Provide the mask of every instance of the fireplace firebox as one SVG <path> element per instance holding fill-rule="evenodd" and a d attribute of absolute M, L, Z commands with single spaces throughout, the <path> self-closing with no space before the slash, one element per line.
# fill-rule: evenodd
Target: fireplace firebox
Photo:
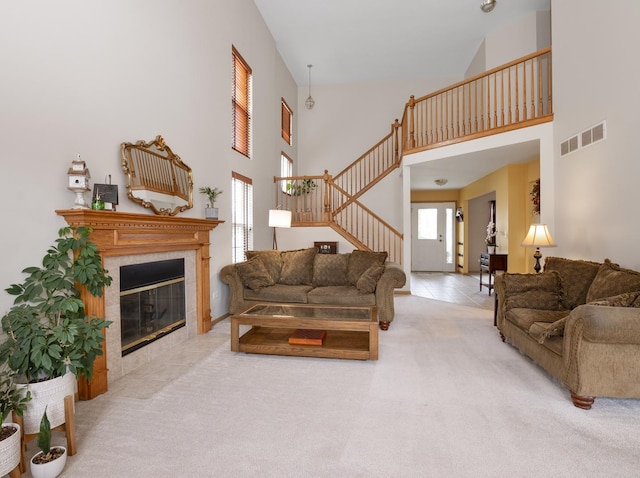
<path fill-rule="evenodd" d="M 121 352 L 123 357 L 186 325 L 185 298 L 185 270 L 184 259 L 172 259 L 139 264 L 120 266 L 120 304 L 121 326 Z"/>

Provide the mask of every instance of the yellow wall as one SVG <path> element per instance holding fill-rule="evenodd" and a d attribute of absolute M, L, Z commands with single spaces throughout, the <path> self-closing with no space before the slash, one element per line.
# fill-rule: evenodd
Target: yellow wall
<path fill-rule="evenodd" d="M 496 229 L 498 233 L 499 252 L 508 254 L 508 271 L 518 273 L 533 272 L 533 248 L 525 248 L 520 245 L 526 234 L 530 225 L 538 220 L 533 214 L 530 194 L 532 183 L 540 177 L 540 163 L 538 159 L 527 163 L 511 164 L 499 169 L 459 190 L 421 190 L 411 191 L 411 202 L 455 202 L 457 207 L 462 207 L 465 217 L 465 222 L 457 223 L 456 251 L 459 255 L 456 259 L 456 271 L 464 273 L 469 273 L 468 229 L 463 226 L 468 219 L 466 214 L 469 209 L 469 201 L 495 191 L 496 201 Z"/>

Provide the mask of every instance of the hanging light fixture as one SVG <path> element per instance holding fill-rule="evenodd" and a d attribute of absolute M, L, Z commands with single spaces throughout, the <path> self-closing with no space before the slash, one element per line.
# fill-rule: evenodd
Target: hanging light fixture
<path fill-rule="evenodd" d="M 488 13 L 492 11 L 495 7 L 497 2 L 497 0 L 483 0 L 483 1 L 480 6 L 481 10 L 486 13 Z"/>
<path fill-rule="evenodd" d="M 311 95 L 311 69 L 313 65 L 311 64 L 307 65 L 308 69 L 309 81 L 308 85 L 309 89 L 309 95 L 305 102 L 305 104 L 306 108 L 310 110 L 314 108 L 315 102 Z"/>

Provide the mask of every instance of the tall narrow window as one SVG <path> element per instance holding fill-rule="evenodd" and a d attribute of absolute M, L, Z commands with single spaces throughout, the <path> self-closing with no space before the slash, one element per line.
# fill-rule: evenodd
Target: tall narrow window
<path fill-rule="evenodd" d="M 281 98 L 281 117 L 282 133 L 282 137 L 290 146 L 292 143 L 292 120 L 293 114 L 291 110 L 288 106 L 284 98 Z"/>
<path fill-rule="evenodd" d="M 281 168 L 280 177 L 289 177 L 293 176 L 293 160 L 287 156 L 284 152 L 281 152 Z M 281 181 L 281 188 L 283 192 L 287 193 L 287 181 Z"/>
<path fill-rule="evenodd" d="M 232 144 L 233 149 L 248 157 L 251 157 L 251 115 L 252 103 L 251 99 L 252 81 L 252 73 L 251 69 L 233 46 L 232 49 L 232 57 L 233 61 L 232 70 L 232 127 L 233 131 Z"/>
<path fill-rule="evenodd" d="M 252 180 L 232 171 L 232 262 L 237 263 L 246 260 L 246 251 L 253 249 L 253 201 Z"/>

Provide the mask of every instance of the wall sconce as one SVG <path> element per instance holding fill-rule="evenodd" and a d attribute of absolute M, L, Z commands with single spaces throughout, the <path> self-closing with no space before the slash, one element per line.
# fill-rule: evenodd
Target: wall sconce
<path fill-rule="evenodd" d="M 540 261 L 542 255 L 540 251 L 540 247 L 555 247 L 556 245 L 550 233 L 546 224 L 532 224 L 526 236 L 520 246 L 531 247 L 536 247 L 536 250 L 533 257 L 534 257 L 536 261 L 534 268 L 537 274 L 541 271 Z"/>
<path fill-rule="evenodd" d="M 269 212 L 269 218 L 268 223 L 269 227 L 273 227 L 273 249 L 277 251 L 276 227 L 287 228 L 291 228 L 291 219 L 292 215 L 291 211 L 287 210 L 275 209 L 270 209 Z"/>
<path fill-rule="evenodd" d="M 458 207 L 456 211 L 455 217 L 458 222 L 463 222 L 464 218 L 463 217 L 463 212 L 462 207 Z"/>

